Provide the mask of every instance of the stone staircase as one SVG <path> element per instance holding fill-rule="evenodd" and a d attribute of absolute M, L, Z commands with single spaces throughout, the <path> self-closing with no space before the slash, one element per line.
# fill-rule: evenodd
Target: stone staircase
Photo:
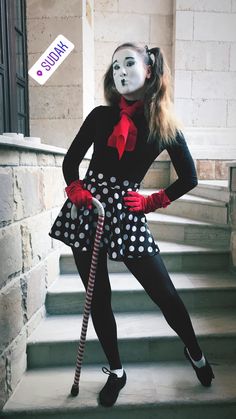
<path fill-rule="evenodd" d="M 70 248 L 63 247 L 60 260 L 61 275 L 48 290 L 46 300 L 47 317 L 43 320 L 29 338 L 27 351 L 28 369 L 14 393 L 5 406 L 1 416 L 13 418 L 50 419 L 94 418 L 103 419 L 108 414 L 110 419 L 127 418 L 145 419 L 160 418 L 183 419 L 189 417 L 199 419 L 200 415 L 207 419 L 233 418 L 236 413 L 236 312 L 235 308 L 236 294 L 235 275 L 229 271 L 229 246 L 230 232 L 227 222 L 227 203 L 229 195 L 225 182 L 199 181 L 199 186 L 164 210 L 159 210 L 147 216 L 148 222 L 161 250 L 161 254 L 173 281 L 188 309 L 199 341 L 213 367 L 216 377 L 211 388 L 205 388 L 200 385 L 193 370 L 183 356 L 183 344 L 166 322 L 160 312 L 122 263 L 108 261 L 113 295 L 113 307 L 117 321 L 120 353 L 128 378 L 127 384 L 120 394 L 118 401 L 113 408 L 105 409 L 98 405 L 97 396 L 107 378 L 101 371 L 101 367 L 107 364 L 90 320 L 88 331 L 85 356 L 82 370 L 79 395 L 76 399 L 69 396 L 74 374 L 74 368 L 82 319 L 84 291 L 75 268 Z M 153 191 L 145 189 L 145 194 Z"/>

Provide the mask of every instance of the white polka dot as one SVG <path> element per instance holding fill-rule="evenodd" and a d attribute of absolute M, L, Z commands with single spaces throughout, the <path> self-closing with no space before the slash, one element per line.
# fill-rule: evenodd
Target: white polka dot
<path fill-rule="evenodd" d="M 124 234 L 123 237 L 124 240 L 127 240 L 128 239 L 128 235 L 126 234 Z"/>
<path fill-rule="evenodd" d="M 84 226 L 85 230 L 88 230 L 89 229 L 89 225 L 87 224 Z"/>
<path fill-rule="evenodd" d="M 131 220 L 133 219 L 133 215 L 131 214 L 130 213 L 128 217 L 130 221 Z"/>
<path fill-rule="evenodd" d="M 71 208 L 72 204 L 73 203 L 69 202 L 67 204 L 67 208 Z"/>
<path fill-rule="evenodd" d="M 96 188 L 94 187 L 91 188 L 91 193 L 92 193 L 96 192 Z"/>
<path fill-rule="evenodd" d="M 75 235 L 74 234 L 70 234 L 70 238 L 73 239 L 75 238 Z"/>
<path fill-rule="evenodd" d="M 135 241 L 136 239 L 136 237 L 135 236 L 131 236 L 131 241 Z"/>
<path fill-rule="evenodd" d="M 89 183 L 86 189 L 90 191 L 91 187 L 91 183 L 90 185 Z"/>
<path fill-rule="evenodd" d="M 153 242 L 153 238 L 151 237 L 149 237 L 148 240 L 151 244 Z"/>
<path fill-rule="evenodd" d="M 152 252 L 152 247 L 150 245 L 148 248 L 148 252 Z"/>
<path fill-rule="evenodd" d="M 115 228 L 115 232 L 116 234 L 120 234 L 120 228 L 116 227 L 118 228 Z"/>
<path fill-rule="evenodd" d="M 113 217 L 113 223 L 117 223 L 117 221 L 118 221 L 116 217 Z"/>
<path fill-rule="evenodd" d="M 122 209 L 122 205 L 123 204 L 119 203 L 118 202 L 117 207 L 120 211 Z"/>
<path fill-rule="evenodd" d="M 134 249 L 134 246 L 129 246 L 129 250 L 132 251 L 134 251 L 135 247 Z"/>
<path fill-rule="evenodd" d="M 75 224 L 71 224 L 71 229 L 74 230 L 75 228 Z"/>
<path fill-rule="evenodd" d="M 143 225 L 140 229 L 141 232 L 145 232 L 146 229 Z"/>
<path fill-rule="evenodd" d="M 112 214 L 110 213 L 112 212 L 108 211 L 106 212 L 106 216 L 110 218 Z"/>
<path fill-rule="evenodd" d="M 101 204 L 102 204 L 105 209 L 106 207 L 106 203 L 102 202 Z"/>
<path fill-rule="evenodd" d="M 70 213 L 66 213 L 66 218 L 70 218 Z"/>
<path fill-rule="evenodd" d="M 145 251 L 144 250 L 144 247 L 143 246 L 139 246 L 138 250 L 141 252 Z"/>
<path fill-rule="evenodd" d="M 108 189 L 107 188 L 103 188 L 103 193 L 106 194 L 108 193 Z"/>
<path fill-rule="evenodd" d="M 112 240 L 111 245 L 111 247 L 114 248 L 115 246 L 115 244 Z"/>
<path fill-rule="evenodd" d="M 115 177 L 111 177 L 110 180 L 112 183 L 116 182 L 116 178 Z"/>
<path fill-rule="evenodd" d="M 82 213 L 86 216 L 89 215 L 89 211 L 87 209 Z"/>
<path fill-rule="evenodd" d="M 107 245 L 108 243 L 108 239 L 106 238 L 104 238 L 104 241 Z"/>
<path fill-rule="evenodd" d="M 65 232 L 64 234 L 64 238 L 65 236 L 66 238 L 69 236 L 68 232 Z"/>
<path fill-rule="evenodd" d="M 69 226 L 69 222 L 66 222 L 65 225 L 66 228 L 70 227 Z"/>
<path fill-rule="evenodd" d="M 105 230 L 109 231 L 110 229 L 109 225 L 105 225 Z"/>
<path fill-rule="evenodd" d="M 100 200 L 101 199 L 101 195 L 99 194 L 98 194 L 94 197 L 96 197 L 96 199 Z"/>
<path fill-rule="evenodd" d="M 109 197 L 108 200 L 109 203 L 113 203 L 113 198 L 111 197 Z"/>
<path fill-rule="evenodd" d="M 99 173 L 98 176 L 99 179 L 103 179 L 103 174 L 101 173 Z"/>
<path fill-rule="evenodd" d="M 120 249 L 120 254 L 123 255 L 124 254 L 123 249 Z"/>
<path fill-rule="evenodd" d="M 122 239 L 120 237 L 117 241 L 120 246 L 122 243 Z"/>
<path fill-rule="evenodd" d="M 56 232 L 55 230 L 55 235 L 58 236 L 60 236 L 61 232 L 57 230 Z"/>
<path fill-rule="evenodd" d="M 137 229 L 136 225 L 135 227 L 134 225 L 132 228 L 132 231 L 134 231 L 134 233 Z"/>
<path fill-rule="evenodd" d="M 134 220 L 134 222 L 137 222 L 138 219 L 135 215 Z"/>
<path fill-rule="evenodd" d="M 112 252 L 112 257 L 115 258 L 117 257 L 117 253 L 116 252 Z"/>
<path fill-rule="evenodd" d="M 91 182 L 95 182 L 96 181 L 95 178 L 91 178 Z"/>
<path fill-rule="evenodd" d="M 143 242 L 145 240 L 144 236 L 140 236 L 139 239 L 140 242 Z"/>
<path fill-rule="evenodd" d="M 58 217 L 61 217 L 62 215 L 62 211 L 60 211 L 58 215 Z"/>
<path fill-rule="evenodd" d="M 119 199 L 119 194 L 117 193 L 115 193 L 114 196 L 115 199 Z"/>
<path fill-rule="evenodd" d="M 60 227 L 62 225 L 61 221 L 57 221 L 56 224 L 56 226 Z"/>
<path fill-rule="evenodd" d="M 141 222 L 145 222 L 145 217 L 142 217 L 141 220 Z"/>
<path fill-rule="evenodd" d="M 125 180 L 123 183 L 124 186 L 128 186 L 129 185 L 129 181 Z"/>
<path fill-rule="evenodd" d="M 130 230 L 130 226 L 131 227 L 128 223 L 126 226 L 126 230 Z"/>
<path fill-rule="evenodd" d="M 82 251 L 87 251 L 87 249 L 88 248 L 84 247 L 83 246 Z"/>
<path fill-rule="evenodd" d="M 81 232 L 79 235 L 79 236 L 82 240 L 85 236 L 85 234 Z"/>
<path fill-rule="evenodd" d="M 79 247 L 79 242 L 76 241 L 74 244 L 75 247 Z"/>
<path fill-rule="evenodd" d="M 93 171 L 91 169 L 88 174 L 91 176 L 93 173 Z"/>

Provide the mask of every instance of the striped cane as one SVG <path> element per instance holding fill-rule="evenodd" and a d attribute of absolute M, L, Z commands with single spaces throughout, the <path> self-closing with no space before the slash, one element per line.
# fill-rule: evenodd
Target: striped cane
<path fill-rule="evenodd" d="M 84 352 L 85 346 L 88 323 L 90 312 L 93 293 L 96 271 L 98 259 L 99 251 L 99 247 L 103 230 L 104 221 L 105 215 L 104 209 L 102 205 L 96 198 L 92 198 L 92 202 L 98 210 L 98 217 L 95 237 L 93 250 L 88 282 L 86 294 L 81 332 L 78 352 L 77 356 L 76 367 L 75 373 L 74 382 L 71 389 L 71 395 L 74 397 L 78 395 L 79 391 L 79 383 Z M 73 212 L 77 211 L 74 205 Z"/>

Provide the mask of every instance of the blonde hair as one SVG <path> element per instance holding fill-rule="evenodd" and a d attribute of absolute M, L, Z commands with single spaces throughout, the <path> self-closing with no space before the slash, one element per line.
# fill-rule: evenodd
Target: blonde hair
<path fill-rule="evenodd" d="M 142 57 L 145 64 L 151 66 L 151 77 L 146 80 L 146 89 L 144 97 L 144 112 L 149 125 L 149 129 L 150 131 L 148 141 L 152 141 L 155 140 L 159 142 L 160 146 L 164 147 L 175 142 L 177 131 L 183 129 L 183 124 L 176 116 L 173 109 L 173 103 L 171 99 L 172 92 L 171 89 L 171 73 L 162 49 L 158 48 L 139 47 L 137 44 L 131 43 L 124 43 L 117 47 L 112 56 L 112 59 L 116 51 L 122 48 L 132 48 Z M 104 76 L 104 96 L 108 105 L 115 105 L 119 103 L 121 95 L 116 89 L 113 77 L 113 68 L 111 63 Z"/>

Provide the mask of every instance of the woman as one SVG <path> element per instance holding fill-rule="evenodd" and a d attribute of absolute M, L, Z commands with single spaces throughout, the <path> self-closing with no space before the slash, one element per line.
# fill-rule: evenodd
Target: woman
<path fill-rule="evenodd" d="M 97 217 L 97 209 L 92 208 L 91 201 L 92 197 L 98 198 L 105 208 L 105 217 L 104 230 L 101 242 L 91 313 L 95 330 L 108 360 L 110 370 L 103 367 L 103 371 L 109 375 L 107 382 L 99 394 L 100 405 L 113 406 L 121 389 L 126 384 L 126 374 L 122 366 L 118 350 L 116 322 L 111 307 L 111 290 L 107 267 L 107 255 L 112 260 L 123 261 L 129 270 L 137 279 L 151 298 L 160 308 L 168 323 L 183 341 L 185 355 L 194 369 L 202 385 L 210 387 L 214 374 L 197 341 L 189 315 L 171 280 L 160 255 L 160 251 L 148 227 L 145 214 L 167 206 L 197 185 L 197 177 L 193 161 L 178 122 L 171 109 L 170 90 L 170 72 L 162 51 L 158 48 L 141 47 L 132 43 L 121 44 L 114 52 L 111 63 L 104 77 L 104 92 L 108 106 L 98 106 L 88 115 L 71 145 L 63 161 L 63 172 L 67 185 L 66 190 L 68 197 L 49 234 L 71 246 L 77 268 L 85 287 L 88 279 Z M 166 148 L 179 178 L 168 187 L 145 197 L 138 193 L 140 184 L 152 162 Z M 79 180 L 78 167 L 92 143 L 94 143 L 94 151 L 84 180 Z M 77 219 L 72 219 L 70 211 L 73 203 L 77 208 Z"/>

